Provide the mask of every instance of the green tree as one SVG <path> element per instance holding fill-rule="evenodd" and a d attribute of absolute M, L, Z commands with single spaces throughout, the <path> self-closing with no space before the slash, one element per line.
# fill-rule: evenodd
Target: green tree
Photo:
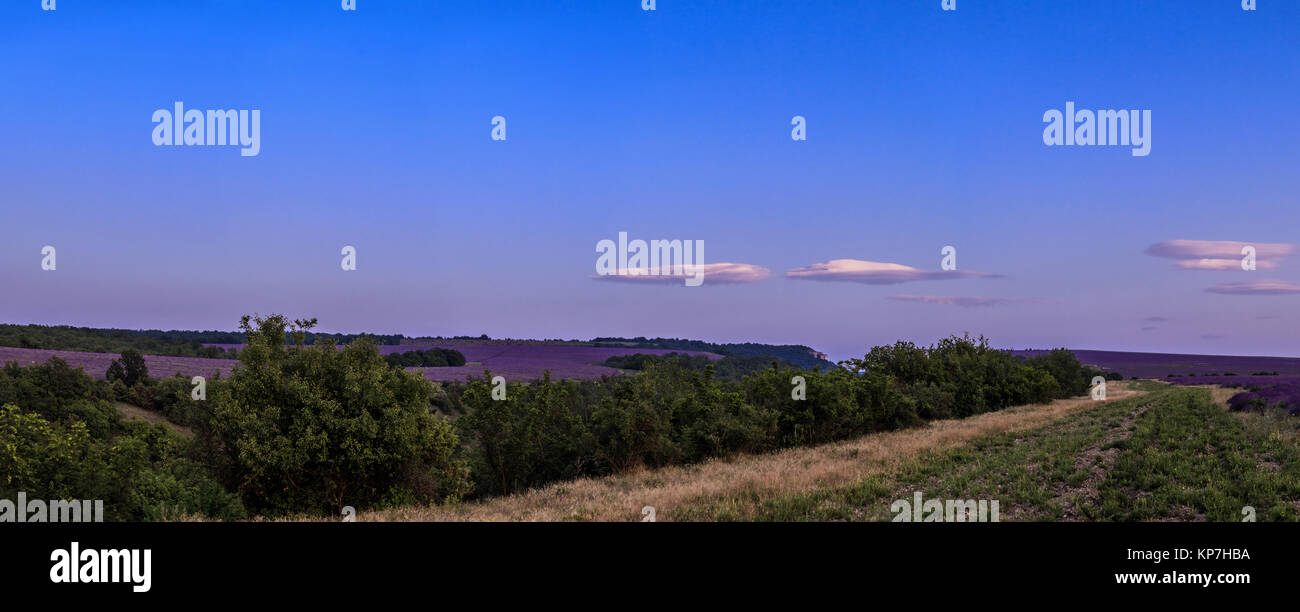
<path fill-rule="evenodd" d="M 126 376 L 124 368 L 120 360 L 113 359 L 106 371 L 106 380 L 110 382 L 122 382 L 123 386 L 126 386 L 124 381 L 125 381 Z"/>
<path fill-rule="evenodd" d="M 148 382 L 148 369 L 144 359 L 140 352 L 134 349 L 126 349 L 120 354 L 124 375 L 123 381 L 126 386 L 131 387 L 139 383 L 144 383 Z"/>

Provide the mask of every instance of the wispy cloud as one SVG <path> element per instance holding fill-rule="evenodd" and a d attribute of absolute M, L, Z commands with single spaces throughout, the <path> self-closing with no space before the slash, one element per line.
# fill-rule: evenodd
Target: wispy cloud
<path fill-rule="evenodd" d="M 1143 319 L 1143 321 L 1150 322 L 1158 323 L 1163 322 L 1168 322 L 1174 320 L 1170 317 L 1162 316 L 1150 316 Z"/>
<path fill-rule="evenodd" d="M 887 299 L 903 301 L 964 307 L 986 307 L 1015 304 L 1036 303 L 1042 303 L 1042 300 L 1022 298 L 998 298 L 963 296 L 902 295 L 891 295 Z"/>
<path fill-rule="evenodd" d="M 682 283 L 685 279 L 698 276 L 702 271 L 705 285 L 714 284 L 736 284 L 757 282 L 766 279 L 770 274 L 770 269 L 752 264 L 722 262 L 709 264 L 684 266 L 681 274 L 668 273 L 654 274 L 638 274 L 636 269 L 625 269 L 613 274 L 603 275 L 591 275 L 590 277 L 598 280 L 621 281 L 639 283 L 674 282 Z"/>
<path fill-rule="evenodd" d="M 789 270 L 785 275 L 789 278 L 822 281 L 851 282 L 884 285 L 926 280 L 948 280 L 967 277 L 998 278 L 1000 275 L 964 270 L 924 270 L 900 264 L 849 259 L 836 259 L 822 263 L 818 263 Z"/>
<path fill-rule="evenodd" d="M 1245 246 L 1255 247 L 1256 267 L 1260 269 L 1272 269 L 1278 266 L 1277 260 L 1296 251 L 1296 245 L 1284 243 L 1259 243 L 1255 242 L 1188 240 L 1181 239 L 1162 242 L 1151 245 L 1145 250 L 1146 254 L 1157 257 L 1177 259 L 1176 266 L 1184 269 L 1203 270 L 1241 270 L 1242 251 Z"/>
<path fill-rule="evenodd" d="M 1225 338 L 1225 336 L 1217 334 L 1205 334 L 1200 337 L 1206 340 L 1216 340 Z"/>
<path fill-rule="evenodd" d="M 1207 288 L 1206 292 L 1230 295 L 1279 295 L 1300 293 L 1300 284 L 1291 281 L 1271 280 L 1261 280 L 1248 282 L 1220 284 Z"/>
<path fill-rule="evenodd" d="M 1145 332 L 1152 331 L 1157 329 L 1157 326 L 1143 326 L 1145 327 L 1141 327 L 1139 331 Z"/>

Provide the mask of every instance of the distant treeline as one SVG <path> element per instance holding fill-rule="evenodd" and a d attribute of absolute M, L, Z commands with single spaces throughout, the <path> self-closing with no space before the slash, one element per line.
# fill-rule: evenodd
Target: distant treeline
<path fill-rule="evenodd" d="M 146 355 L 237 359 L 237 349 L 203 346 L 207 344 L 241 345 L 246 343 L 245 333 L 232 331 L 150 330 L 55 326 L 0 324 L 0 346 L 53 350 L 65 350 L 104 353 L 119 353 L 131 349 Z M 471 344 L 584 346 L 659 349 L 706 352 L 727 356 L 773 358 L 784 364 L 807 368 L 821 367 L 827 369 L 835 367 L 834 363 L 820 358 L 810 347 L 799 345 L 773 345 L 753 343 L 718 344 L 695 340 L 654 338 L 596 338 L 590 341 L 564 340 L 527 340 L 491 339 L 485 334 L 478 336 L 456 336 L 448 338 L 408 338 L 400 334 L 330 334 L 306 332 L 303 337 L 305 345 L 314 345 L 319 337 L 340 344 L 349 344 L 363 336 L 380 345 L 395 345 L 434 341 Z"/>
<path fill-rule="evenodd" d="M 776 358 L 764 356 L 747 357 L 727 355 L 717 360 L 704 355 L 692 355 L 677 353 L 662 355 L 636 353 L 610 357 L 604 362 L 605 366 L 626 370 L 644 371 L 648 365 L 674 361 L 688 368 L 702 372 L 711 366 L 715 377 L 720 380 L 729 381 L 738 381 L 748 375 L 770 368 L 792 368 L 793 364 Z"/>
<path fill-rule="evenodd" d="M 135 350 L 143 354 L 188 357 L 221 358 L 233 358 L 235 352 L 216 347 L 203 347 L 205 343 L 234 344 L 243 343 L 243 334 L 217 331 L 176 331 L 109 329 L 84 327 L 0 324 L 0 346 L 39 349 L 110 353 L 121 353 L 127 350 Z"/>
<path fill-rule="evenodd" d="M 631 338 L 599 337 L 591 340 L 591 345 L 601 347 L 659 349 L 686 351 L 709 352 L 720 355 L 729 355 L 745 357 L 771 357 L 803 368 L 834 368 L 835 364 L 825 359 L 818 357 L 816 351 L 805 345 L 774 345 L 753 343 L 719 344 L 695 340 L 635 337 Z"/>
<path fill-rule="evenodd" d="M 346 505 L 361 509 L 435 503 L 510 493 L 576 477 L 597 476 L 828 442 L 1085 393 L 1096 370 L 1082 365 L 1065 349 L 1020 360 L 978 338 L 952 337 L 926 348 L 903 342 L 871 349 L 863 357 L 825 371 L 731 356 L 727 364 L 680 356 L 632 358 L 623 364 L 642 367 L 640 373 L 583 381 L 494 382 L 490 372 L 464 383 L 436 383 L 392 365 L 366 337 L 339 348 L 331 341 L 308 347 L 304 339 L 316 321 L 245 317 L 241 325 L 248 340 L 238 366 L 228 377 L 207 379 L 203 398 L 187 378 L 151 379 L 140 355 L 127 352 L 112 368 L 112 381 L 98 381 L 54 358 L 42 366 L 5 365 L 0 375 L 0 499 L 22 490 L 35 499 L 104 499 L 109 518 L 143 520 L 195 515 L 230 519 L 247 515 L 336 514 Z M 163 427 L 121 421 L 113 399 L 154 410 L 193 429 L 194 439 L 183 438 Z"/>
<path fill-rule="evenodd" d="M 63 350 L 104 353 L 120 353 L 131 348 L 145 355 L 215 358 L 237 358 L 236 350 L 202 346 L 206 344 L 244 344 L 247 338 L 243 332 L 212 331 L 158 330 L 133 330 L 109 328 L 0 324 L 0 346 L 53 350 Z M 372 339 L 378 345 L 399 345 L 403 335 L 337 334 L 306 333 L 305 344 L 314 344 L 318 336 L 346 344 L 364 335 Z"/>
<path fill-rule="evenodd" d="M 456 367 L 466 365 L 466 359 L 462 353 L 453 349 L 435 348 L 424 350 L 414 350 L 401 353 L 387 354 L 384 358 L 392 367 Z"/>

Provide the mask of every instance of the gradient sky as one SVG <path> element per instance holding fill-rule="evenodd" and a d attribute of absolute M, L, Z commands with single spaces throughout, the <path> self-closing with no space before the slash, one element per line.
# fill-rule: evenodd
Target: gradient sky
<path fill-rule="evenodd" d="M 6 0 L 0 7 L 0 130 L 0 322 L 139 328 L 232 329 L 246 312 L 319 317 L 323 331 L 559 338 L 637 335 L 808 344 L 840 360 L 899 338 L 927 344 L 952 333 L 986 334 L 995 345 L 1300 356 L 1300 294 L 1210 293 L 1212 286 L 1275 281 L 1262 287 L 1300 288 L 1300 253 L 1273 259 L 1256 271 L 1182 269 L 1178 259 L 1145 254 L 1154 245 L 1176 240 L 1300 244 L 1300 2 L 1264 0 L 1250 13 L 1235 0 L 958 0 L 958 11 L 943 13 L 939 0 L 833 2 L 660 0 L 652 13 L 633 0 L 503 2 L 359 0 L 356 13 L 343 12 L 335 0 L 58 1 L 56 12 L 40 11 L 40 0 Z M 743 262 L 772 271 L 759 282 L 687 286 L 594 280 L 595 244 L 620 232 L 639 238 L 704 239 L 706 262 Z M 243 158 L 231 147 L 154 147 L 151 114 L 178 101 L 193 109 L 261 109 L 261 155 Z M 1134 158 L 1127 147 L 1046 147 L 1042 114 L 1068 101 L 1082 108 L 1151 109 L 1152 153 Z M 839 258 L 938 269 L 944 245 L 957 246 L 959 269 L 995 275 L 882 284 L 788 278 L 787 271 Z M 358 247 L 358 270 L 340 270 L 342 245 Z M 58 270 L 40 269 L 42 245 L 58 248 Z M 508 141 L 490 140 L 492 116 L 506 116 Z M 792 142 L 790 120 L 807 117 L 808 141 Z"/>

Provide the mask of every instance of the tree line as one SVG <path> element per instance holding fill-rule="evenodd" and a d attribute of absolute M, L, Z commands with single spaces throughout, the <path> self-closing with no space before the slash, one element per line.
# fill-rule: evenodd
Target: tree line
<path fill-rule="evenodd" d="M 211 358 L 239 358 L 237 349 L 208 346 L 204 344 L 245 344 L 246 338 L 244 332 L 176 330 L 139 330 L 60 326 L 0 324 L 0 346 L 50 350 L 63 350 L 105 353 L 120 353 L 131 350 L 148 355 Z M 306 344 L 314 344 L 318 336 L 334 342 L 349 343 L 364 336 L 381 345 L 399 345 L 404 336 L 397 334 L 320 334 L 309 332 L 304 336 Z"/>

